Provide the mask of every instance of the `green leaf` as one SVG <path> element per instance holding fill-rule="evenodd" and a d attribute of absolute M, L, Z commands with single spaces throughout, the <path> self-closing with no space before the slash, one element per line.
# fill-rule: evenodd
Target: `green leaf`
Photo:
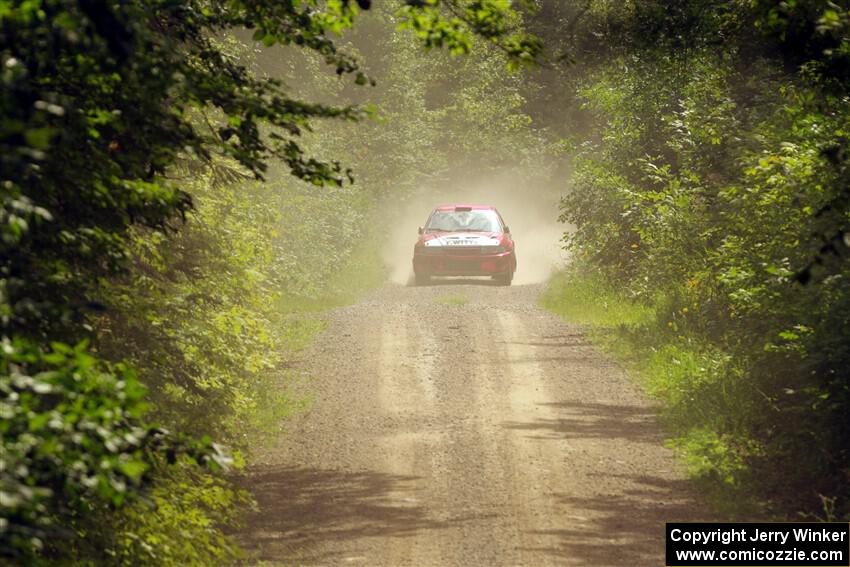
<path fill-rule="evenodd" d="M 127 462 L 123 462 L 117 467 L 121 472 L 130 478 L 135 481 L 139 480 L 144 473 L 149 469 L 149 465 L 141 461 L 129 461 Z"/>
<path fill-rule="evenodd" d="M 29 129 L 24 132 L 24 137 L 26 142 L 29 146 L 40 150 L 44 150 L 48 148 L 52 139 L 56 132 L 55 129 L 48 127 Z"/>

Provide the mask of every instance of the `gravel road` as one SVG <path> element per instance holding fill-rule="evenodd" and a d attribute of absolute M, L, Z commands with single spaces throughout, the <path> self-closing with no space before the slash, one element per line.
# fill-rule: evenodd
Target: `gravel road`
<path fill-rule="evenodd" d="M 581 330 L 536 307 L 540 286 L 496 287 L 480 281 L 453 282 L 425 287 L 388 285 L 359 304 L 328 313 L 328 328 L 298 364 L 308 378 L 301 387 L 315 398 L 309 409 L 284 422 L 280 442 L 264 451 L 246 481 L 259 503 L 259 511 L 250 518 L 241 541 L 260 558 L 274 565 L 454 566 L 663 565 L 664 521 L 699 521 L 704 514 L 672 453 L 663 447 L 664 438 L 649 401 L 618 367 L 590 345 Z"/>

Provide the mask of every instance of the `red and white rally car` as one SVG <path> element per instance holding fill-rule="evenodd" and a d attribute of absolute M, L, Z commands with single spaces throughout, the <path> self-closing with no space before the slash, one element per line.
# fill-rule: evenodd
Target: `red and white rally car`
<path fill-rule="evenodd" d="M 503 285 L 510 285 L 516 268 L 515 244 L 509 230 L 498 211 L 493 206 L 460 204 L 439 206 L 433 210 L 424 227 L 419 229 L 419 239 L 414 247 L 413 268 L 417 285 L 427 284 L 432 276 L 489 276 Z"/>

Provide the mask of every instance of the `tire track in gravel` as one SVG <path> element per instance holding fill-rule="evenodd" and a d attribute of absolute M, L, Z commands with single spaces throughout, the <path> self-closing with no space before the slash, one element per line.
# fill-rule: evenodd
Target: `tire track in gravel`
<path fill-rule="evenodd" d="M 393 475 L 415 479 L 410 482 L 396 485 L 388 492 L 387 497 L 397 508 L 417 509 L 430 492 L 424 488 L 422 479 L 434 478 L 434 449 L 440 445 L 441 432 L 422 426 L 433 420 L 435 395 L 432 379 L 433 359 L 436 355 L 433 337 L 423 328 L 409 324 L 411 316 L 403 306 L 399 311 L 384 317 L 380 361 L 377 371 L 379 378 L 379 396 L 381 409 L 387 416 L 397 416 L 406 426 L 389 432 L 379 442 L 387 448 L 381 470 Z M 420 545 L 420 538 L 391 538 L 384 542 L 383 559 L 388 565 L 400 565 L 434 563 L 429 549 Z"/>
<path fill-rule="evenodd" d="M 554 442 L 544 443 L 517 430 L 510 429 L 509 441 L 514 446 L 515 462 L 513 484 L 528 489 L 516 492 L 518 501 L 516 507 L 518 514 L 516 524 L 521 530 L 520 564 L 531 565 L 554 565 L 553 557 L 537 552 L 554 544 L 557 537 L 548 533 L 561 518 L 552 497 L 554 491 L 552 487 L 553 473 L 559 465 L 566 447 L 562 447 L 563 443 Z M 522 320 L 515 312 L 499 310 L 497 316 L 503 339 L 503 356 L 505 367 L 509 369 L 508 416 L 511 423 L 519 423 L 531 416 L 538 420 L 550 420 L 554 418 L 550 408 L 545 404 L 551 400 L 543 382 L 541 367 L 527 343 L 526 329 Z"/>
<path fill-rule="evenodd" d="M 535 307 L 539 286 L 496 287 L 469 280 L 420 288 L 389 285 L 357 305 L 329 312 L 327 330 L 298 364 L 306 379 L 289 390 L 315 396 L 311 409 L 284 422 L 279 442 L 263 451 L 245 480 L 260 505 L 241 536 L 245 546 L 273 565 L 452 566 L 663 565 L 663 522 L 708 519 L 670 452 L 665 447 L 652 405 L 618 368 L 586 342 L 580 330 Z M 444 305 L 437 300 L 446 295 L 466 297 L 466 305 Z"/>

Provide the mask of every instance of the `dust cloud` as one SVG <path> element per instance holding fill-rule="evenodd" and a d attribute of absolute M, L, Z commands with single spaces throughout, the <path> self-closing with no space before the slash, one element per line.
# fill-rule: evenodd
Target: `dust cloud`
<path fill-rule="evenodd" d="M 516 173 L 496 175 L 441 183 L 438 187 L 424 186 L 403 204 L 396 204 L 388 209 L 387 218 L 393 218 L 382 253 L 385 264 L 390 268 L 389 278 L 393 283 L 408 284 L 412 281 L 412 265 L 413 248 L 417 238 L 417 228 L 423 226 L 433 208 L 439 204 L 470 203 L 493 205 L 498 209 L 510 229 L 516 244 L 517 262 L 514 284 L 519 285 L 544 282 L 554 270 L 568 261 L 567 253 L 563 249 L 563 234 L 569 228 L 557 221 L 559 194 L 543 183 Z"/>

